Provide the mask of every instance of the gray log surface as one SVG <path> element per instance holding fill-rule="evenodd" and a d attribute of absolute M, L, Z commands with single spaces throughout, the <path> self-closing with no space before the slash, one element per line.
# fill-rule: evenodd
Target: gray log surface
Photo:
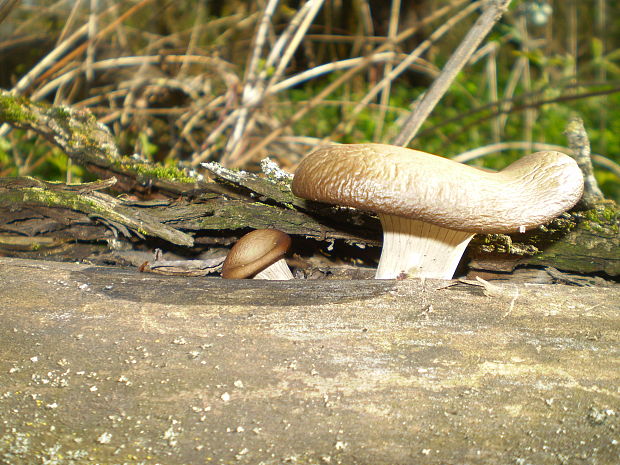
<path fill-rule="evenodd" d="M 560 285 L 501 284 L 425 281 L 332 280 L 271 282 L 169 277 L 116 268 L 4 258 L 0 258 L 0 462 L 16 465 L 42 463 L 75 464 L 367 464 L 617 464 L 620 451 L 620 287 L 576 287 Z"/>

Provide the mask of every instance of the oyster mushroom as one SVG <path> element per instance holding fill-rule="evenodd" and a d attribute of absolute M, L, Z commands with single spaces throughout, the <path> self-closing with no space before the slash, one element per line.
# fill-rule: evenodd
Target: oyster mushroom
<path fill-rule="evenodd" d="M 525 156 L 498 172 L 485 171 L 425 152 L 384 144 L 344 144 L 320 147 L 302 160 L 294 175 L 291 189 L 295 195 L 310 200 L 351 207 L 377 213 L 383 228 L 383 247 L 375 279 L 392 279 L 404 272 L 410 276 L 444 279 L 451 279 L 468 243 L 476 233 L 505 233 L 522 232 L 548 222 L 577 203 L 583 192 L 583 176 L 576 162 L 570 156 L 554 151 L 542 151 Z"/>

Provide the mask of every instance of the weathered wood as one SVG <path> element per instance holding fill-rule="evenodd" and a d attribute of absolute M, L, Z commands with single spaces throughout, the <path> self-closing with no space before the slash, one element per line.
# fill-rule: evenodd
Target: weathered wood
<path fill-rule="evenodd" d="M 125 206 L 119 199 L 96 190 L 114 185 L 115 181 L 92 183 L 79 186 L 48 183 L 30 178 L 0 178 L 0 209 L 16 210 L 22 207 L 28 207 L 59 208 L 82 213 L 92 218 L 99 218 L 111 225 L 120 225 L 131 230 L 136 234 L 149 235 L 161 238 L 177 245 L 189 246 L 193 245 L 192 237 L 178 230 L 156 221 L 143 211 Z"/>
<path fill-rule="evenodd" d="M 250 464 L 402 464 L 579 463 L 616 464 L 619 453 L 620 406 L 620 287 L 583 288 L 557 285 L 467 284 L 412 281 L 336 280 L 277 282 L 207 278 L 173 278 L 112 268 L 0 258 L 0 461 L 14 465 L 39 463 Z"/>
<path fill-rule="evenodd" d="M 245 181 L 245 172 L 236 172 L 241 187 L 249 192 L 239 192 L 237 198 L 209 192 L 197 193 L 193 199 L 141 201 L 119 199 L 96 191 L 97 185 L 68 186 L 38 181 L 28 178 L 0 178 L 0 248 L 6 255 L 23 256 L 25 246 L 16 247 L 14 236 L 21 234 L 33 238 L 27 257 L 32 257 L 32 249 L 40 250 L 42 256 L 49 255 L 49 247 L 66 245 L 70 238 L 97 242 L 107 237 L 106 227 L 128 236 L 149 236 L 161 238 L 174 244 L 193 245 L 193 235 L 209 232 L 220 234 L 230 231 L 274 227 L 291 234 L 320 240 L 342 240 L 365 247 L 380 245 L 380 226 L 378 220 L 370 215 L 349 209 L 340 209 L 296 201 L 299 206 L 288 203 L 278 203 L 264 196 L 268 180 L 249 173 L 253 188 Z M 511 271 L 515 266 L 528 264 L 553 266 L 566 271 L 586 273 L 605 273 L 611 276 L 620 276 L 620 209 L 612 202 L 601 202 L 591 210 L 566 214 L 546 226 L 524 234 L 476 236 L 469 249 L 472 267 L 490 270 Z M 279 186 L 272 187 L 286 195 L 286 187 Z M 339 213 L 343 218 L 335 220 Z M 96 220 L 102 225 L 96 228 Z"/>
<path fill-rule="evenodd" d="M 274 205 L 273 200 L 264 198 L 262 202 L 251 193 L 239 192 L 236 198 L 209 192 L 195 193 L 192 199 L 140 201 L 136 200 L 126 200 L 95 191 L 96 187 L 91 183 L 83 185 L 68 185 L 38 181 L 31 178 L 0 178 L 0 236 L 4 233 L 38 236 L 33 242 L 33 246 L 42 243 L 38 239 L 44 236 L 48 238 L 59 237 L 70 238 L 72 228 L 77 225 L 101 223 L 99 230 L 93 228 L 88 238 L 79 235 L 82 229 L 76 229 L 74 239 L 98 241 L 106 237 L 106 226 L 127 236 L 148 236 L 163 239 L 173 244 L 185 246 L 193 246 L 193 238 L 189 233 L 195 234 L 206 231 L 220 233 L 224 231 L 275 227 L 291 234 L 301 235 L 319 240 L 333 240 L 340 239 L 355 243 L 379 245 L 379 225 L 376 219 L 366 215 L 366 226 L 357 232 L 353 229 L 359 225 L 328 226 L 307 212 L 296 210 L 289 206 Z M 50 221 L 66 223 L 68 218 L 75 220 L 61 227 L 50 225 Z M 318 209 L 336 211 L 321 205 Z M 349 217 L 360 214 L 349 210 Z M 262 180 L 262 184 L 267 185 L 270 181 Z"/>
<path fill-rule="evenodd" d="M 580 203 L 583 207 L 588 209 L 592 208 L 599 202 L 605 198 L 599 187 L 596 179 L 594 173 L 591 156 L 591 148 L 588 136 L 581 118 L 575 116 L 571 118 L 565 132 L 570 148 L 584 176 L 584 192 Z"/>
<path fill-rule="evenodd" d="M 154 192 L 175 198 L 153 202 L 120 200 L 107 196 L 103 202 L 115 206 L 102 215 L 96 214 L 105 193 L 87 191 L 89 186 L 19 185 L 20 180 L 2 193 L 5 201 L 0 201 L 0 235 L 3 231 L 11 237 L 0 239 L 0 252 L 10 255 L 22 253 L 15 250 L 16 214 L 29 221 L 22 223 L 29 231 L 38 230 L 51 248 L 60 235 L 44 233 L 47 226 L 62 232 L 63 238 L 95 232 L 91 220 L 95 219 L 124 235 L 150 236 L 163 239 L 173 244 L 188 246 L 195 244 L 193 237 L 203 234 L 222 234 L 249 229 L 275 227 L 288 233 L 324 241 L 342 240 L 363 247 L 380 245 L 380 224 L 374 216 L 348 208 L 333 207 L 296 198 L 290 191 L 290 176 L 266 160 L 262 164 L 264 177 L 243 171 L 228 170 L 216 163 L 205 164 L 217 182 L 206 182 L 179 169 L 146 162 L 138 157 L 123 157 L 119 155 L 109 131 L 86 111 L 34 103 L 0 91 L 0 119 L 16 127 L 31 129 L 43 135 L 63 150 L 77 163 L 96 173 L 119 177 L 117 185 L 124 193 L 143 195 Z M 549 265 L 567 271 L 585 273 L 605 273 L 611 276 L 620 276 L 620 211 L 614 202 L 602 201 L 585 211 L 569 213 L 547 225 L 525 234 L 477 236 L 468 249 L 474 268 L 509 271 L 519 264 Z M 50 208 L 58 208 L 81 212 L 86 216 L 69 227 L 52 227 L 49 216 Z M 576 151 L 588 140 L 582 137 L 573 144 Z M 34 214 L 32 218 L 24 218 L 24 207 Z M 56 194 L 51 198 L 41 194 L 50 189 Z M 33 247 L 41 247 L 44 241 L 33 240 Z M 76 233 L 70 233 L 75 224 L 80 226 Z"/>
<path fill-rule="evenodd" d="M 117 188 L 125 193 L 132 192 L 147 193 L 153 190 L 158 190 L 174 196 L 196 188 L 196 180 L 179 168 L 150 163 L 138 156 L 128 157 L 120 154 L 111 133 L 105 125 L 99 123 L 91 112 L 86 109 L 78 109 L 64 105 L 51 105 L 39 102 L 33 102 L 26 98 L 14 96 L 9 92 L 0 89 L 0 122 L 7 123 L 15 128 L 32 130 L 63 150 L 75 163 L 104 178 L 115 177 L 118 181 Z"/>

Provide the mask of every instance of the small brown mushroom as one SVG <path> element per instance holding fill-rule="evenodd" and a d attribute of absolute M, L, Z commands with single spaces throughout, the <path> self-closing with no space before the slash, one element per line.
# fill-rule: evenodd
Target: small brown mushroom
<path fill-rule="evenodd" d="M 291 239 L 289 235 L 281 231 L 273 229 L 259 229 L 251 232 L 240 238 L 227 255 L 222 268 L 222 277 L 226 279 L 244 279 L 248 278 L 270 280 L 286 280 L 293 279 L 292 273 L 283 257 L 291 246 Z"/>
<path fill-rule="evenodd" d="M 577 164 L 571 157 L 556 151 L 537 152 L 524 157 L 498 172 L 488 172 L 435 155 L 402 147 L 382 144 L 345 144 L 321 147 L 305 157 L 296 170 L 292 184 L 292 193 L 305 199 L 352 207 L 377 213 L 382 224 L 384 237 L 383 248 L 376 275 L 376 279 L 392 279 L 403 273 L 412 276 L 445 279 L 451 278 L 467 245 L 475 233 L 504 233 L 521 232 L 548 222 L 577 203 L 583 192 L 583 176 Z"/>

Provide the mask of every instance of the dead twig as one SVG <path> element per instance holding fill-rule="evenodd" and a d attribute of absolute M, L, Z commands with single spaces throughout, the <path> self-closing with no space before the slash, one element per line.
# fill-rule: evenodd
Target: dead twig
<path fill-rule="evenodd" d="M 2 23 L 20 1 L 21 0 L 0 0 L 0 23 Z"/>
<path fill-rule="evenodd" d="M 378 47 L 363 58 L 358 65 L 350 69 L 327 86 L 320 92 L 307 102 L 305 106 L 301 108 L 279 126 L 253 146 L 231 164 L 235 167 L 241 166 L 257 157 L 262 150 L 280 136 L 286 129 L 300 120 L 310 111 L 322 102 L 329 95 L 345 83 L 350 81 L 351 78 L 368 67 L 373 61 L 373 57 L 380 53 L 384 52 L 394 45 L 403 41 L 415 34 L 419 29 L 440 18 L 451 10 L 460 6 L 467 2 L 463 0 L 456 0 L 449 5 L 436 11 L 434 14 L 430 15 L 422 20 L 414 26 L 403 31 L 396 36 L 391 44 L 385 43 Z"/>
<path fill-rule="evenodd" d="M 407 146 L 417 133 L 423 123 L 446 92 L 460 71 L 475 51 L 478 46 L 510 4 L 510 0 L 492 0 L 487 3 L 484 11 L 457 48 L 446 64 L 443 71 L 433 83 L 428 91 L 407 120 L 405 122 L 401 131 L 393 141 L 393 145 Z"/>
<path fill-rule="evenodd" d="M 565 153 L 571 153 L 571 148 L 559 145 L 535 142 L 530 144 L 528 141 L 509 141 L 507 142 L 501 142 L 480 147 L 464 152 L 450 158 L 456 162 L 463 163 L 498 152 L 508 150 L 524 150 L 547 151 L 559 151 Z M 599 154 L 591 154 L 591 158 L 593 163 L 610 171 L 620 178 L 620 165 L 616 163 L 612 160 Z"/>
<path fill-rule="evenodd" d="M 571 277 L 565 273 L 563 273 L 555 268 L 548 266 L 544 268 L 544 269 L 547 274 L 554 280 L 554 282 L 582 287 L 591 285 L 586 281 L 586 282 Z"/>
<path fill-rule="evenodd" d="M 84 187 L 59 184 L 47 183 L 31 178 L 0 178 L 0 207 L 19 206 L 63 208 L 77 211 L 122 231 L 127 235 L 131 232 L 140 237 L 147 235 L 161 238 L 174 244 L 191 247 L 194 243 L 192 236 L 160 222 L 158 218 L 138 209 L 133 208 L 117 198 L 97 191 L 114 183 L 115 179 L 88 184 Z"/>
<path fill-rule="evenodd" d="M 374 141 L 380 141 L 382 136 L 386 113 L 386 107 L 388 106 L 391 89 L 391 82 L 389 82 L 381 93 L 381 105 L 382 105 L 374 132 Z M 392 41 L 397 34 L 399 22 L 401 2 L 400 0 L 392 0 L 388 30 L 388 40 Z M 393 67 L 391 63 L 387 62 L 384 68 L 384 76 L 388 75 L 391 71 Z"/>
<path fill-rule="evenodd" d="M 477 1 L 472 3 L 458 12 L 446 21 L 439 27 L 425 40 L 421 43 L 392 70 L 385 75 L 357 104 L 352 111 L 348 114 L 348 118 L 337 125 L 332 132 L 332 137 L 341 132 L 349 132 L 355 117 L 366 108 L 369 104 L 379 93 L 388 88 L 391 82 L 408 69 L 435 43 L 463 19 L 473 12 L 480 6 L 481 2 Z"/>
<path fill-rule="evenodd" d="M 459 130 L 454 133 L 443 133 L 446 137 L 453 139 L 479 125 L 504 113 L 514 113 L 526 110 L 527 108 L 540 107 L 547 105 L 614 94 L 620 92 L 620 82 L 613 82 L 603 83 L 607 88 L 599 90 L 579 93 L 570 91 L 576 87 L 570 83 L 562 89 L 570 92 L 566 95 L 550 98 L 542 98 L 534 100 L 530 100 L 526 103 L 515 104 L 513 107 L 506 107 L 505 103 L 512 103 L 529 99 L 532 94 L 544 95 L 545 89 L 539 90 L 532 93 L 524 93 L 514 98 L 506 98 L 496 102 L 491 102 L 460 114 L 454 117 L 443 120 L 443 121 L 420 132 L 416 137 L 425 137 L 448 125 L 462 120 L 469 116 L 491 109 L 489 113 L 469 123 L 459 125 Z"/>
<path fill-rule="evenodd" d="M 145 262 L 137 269 L 141 272 L 148 272 L 165 275 L 188 276 L 205 276 L 219 271 L 224 260 L 225 256 L 218 257 L 204 260 L 158 260 Z"/>

